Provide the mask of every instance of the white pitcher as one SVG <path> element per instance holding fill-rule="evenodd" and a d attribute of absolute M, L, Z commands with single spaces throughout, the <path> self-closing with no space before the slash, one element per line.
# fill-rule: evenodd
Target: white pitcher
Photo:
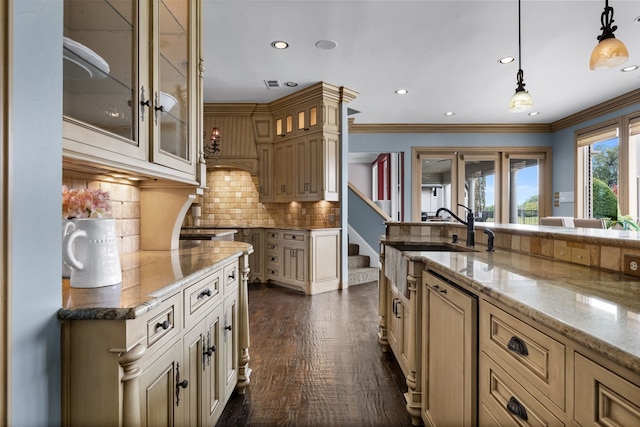
<path fill-rule="evenodd" d="M 121 262 L 118 254 L 115 218 L 81 218 L 73 220 L 73 226 L 68 226 L 68 232 L 63 239 L 63 260 L 71 269 L 70 286 L 77 288 L 92 288 L 115 285 L 122 282 Z"/>

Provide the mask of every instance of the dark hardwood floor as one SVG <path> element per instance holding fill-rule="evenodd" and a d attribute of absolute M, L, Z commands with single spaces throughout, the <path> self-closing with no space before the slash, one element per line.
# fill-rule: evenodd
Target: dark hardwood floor
<path fill-rule="evenodd" d="M 378 291 L 377 282 L 355 286 L 343 291 L 336 291 L 310 296 L 291 290 L 267 284 L 249 284 L 249 299 L 251 345 L 250 352 L 251 382 L 244 396 L 233 394 L 216 426 L 411 426 L 411 420 L 405 408 L 403 393 L 407 390 L 404 378 L 392 354 L 382 352 L 377 341 L 377 318 Z"/>

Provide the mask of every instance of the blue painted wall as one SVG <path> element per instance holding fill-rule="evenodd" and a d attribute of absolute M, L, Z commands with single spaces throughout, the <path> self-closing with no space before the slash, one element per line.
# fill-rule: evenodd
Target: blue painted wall
<path fill-rule="evenodd" d="M 575 174 L 575 131 L 622 116 L 640 110 L 640 103 L 629 107 L 592 119 L 571 127 L 555 132 L 551 135 L 551 145 L 553 149 L 553 192 L 574 192 Z M 561 203 L 559 208 L 554 206 L 553 215 L 560 216 L 574 216 L 574 203 Z"/>
<path fill-rule="evenodd" d="M 10 18 L 13 23 L 11 38 L 13 59 L 9 65 L 12 75 L 11 115 L 10 119 L 11 137 L 9 151 L 9 223 L 10 271 L 9 288 L 11 301 L 10 326 L 10 381 L 9 385 L 10 425 L 20 427 L 53 426 L 60 424 L 61 399 L 60 362 L 60 331 L 57 312 L 61 305 L 61 199 L 62 165 L 62 60 L 63 0 L 14 0 Z"/>

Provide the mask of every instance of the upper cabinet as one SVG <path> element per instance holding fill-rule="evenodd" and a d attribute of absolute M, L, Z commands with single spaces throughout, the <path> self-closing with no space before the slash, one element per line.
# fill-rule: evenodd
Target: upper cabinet
<path fill-rule="evenodd" d="M 269 104 L 274 117 L 273 140 L 273 201 L 280 202 L 301 201 L 339 201 L 340 165 L 340 103 L 348 102 L 355 98 L 355 93 L 347 89 L 321 82 L 310 87 L 275 101 Z M 261 167 L 269 168 L 269 163 L 260 161 Z M 261 201 L 269 201 L 265 194 L 261 194 Z M 264 176 L 261 170 L 260 179 Z"/>
<path fill-rule="evenodd" d="M 63 73 L 64 157 L 68 161 L 88 163 L 126 171 L 138 175 L 166 178 L 196 184 L 202 143 L 201 107 L 200 24 L 200 2 L 195 0 L 165 0 L 161 1 L 139 0 L 64 0 L 64 19 Z"/>

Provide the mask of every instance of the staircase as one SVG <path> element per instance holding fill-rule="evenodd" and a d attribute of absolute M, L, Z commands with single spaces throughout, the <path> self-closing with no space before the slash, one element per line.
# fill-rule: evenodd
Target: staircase
<path fill-rule="evenodd" d="M 349 243 L 348 248 L 348 285 L 349 287 L 364 283 L 377 282 L 378 280 L 379 270 L 375 267 L 370 267 L 370 258 L 371 257 L 359 254 L 359 245 L 355 244 Z"/>

